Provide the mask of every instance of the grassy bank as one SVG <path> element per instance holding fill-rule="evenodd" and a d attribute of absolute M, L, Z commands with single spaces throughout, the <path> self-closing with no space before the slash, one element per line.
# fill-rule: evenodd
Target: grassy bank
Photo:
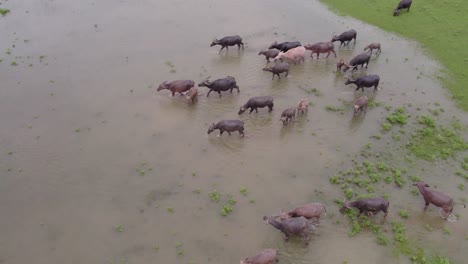
<path fill-rule="evenodd" d="M 468 2 L 464 0 L 441 1 L 437 0 L 413 1 L 411 10 L 408 14 L 404 9 L 399 17 L 393 17 L 392 11 L 400 0 L 389 1 L 379 0 L 355 0 L 351 1 L 335 0 L 320 0 L 339 14 L 352 16 L 358 19 L 377 26 L 385 30 L 395 32 L 407 37 L 418 41 L 431 52 L 431 54 L 445 66 L 448 71 L 448 78 L 442 79 L 444 84 L 451 92 L 458 106 L 468 112 L 468 73 L 466 69 L 468 65 L 468 50 L 467 46 L 468 40 Z M 384 48 L 386 43 L 382 43 Z"/>

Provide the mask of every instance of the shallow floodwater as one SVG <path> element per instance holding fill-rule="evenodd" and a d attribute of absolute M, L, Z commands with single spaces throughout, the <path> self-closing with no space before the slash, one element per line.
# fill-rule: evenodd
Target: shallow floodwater
<path fill-rule="evenodd" d="M 386 140 L 377 141 L 369 138 L 379 132 L 381 122 L 389 112 L 382 107 L 371 108 L 366 115 L 353 118 L 350 103 L 362 93 L 344 85 L 346 75 L 335 73 L 336 58 L 307 59 L 303 65 L 292 65 L 288 78 L 271 80 L 271 74 L 260 70 L 265 66 L 264 57 L 256 55 L 275 41 L 299 40 L 303 44 L 329 40 L 332 35 L 354 27 L 358 32 L 356 45 L 336 49 L 338 56 L 350 59 L 371 42 L 382 42 L 382 55 L 372 58 L 366 73 L 380 74 L 380 91 L 366 90 L 365 94 L 386 105 L 394 107 L 410 104 L 409 111 L 416 115 L 438 102 L 445 110 L 444 117 L 459 116 L 466 125 L 466 115 L 457 110 L 437 80 L 439 65 L 427 57 L 417 44 L 351 19 L 336 16 L 316 1 L 246 1 L 110 1 L 35 0 L 2 2 L 12 13 L 0 18 L 1 39 L 0 88 L 0 231 L 0 263 L 234 263 L 267 247 L 279 248 L 281 263 L 409 263 L 406 257 L 396 258 L 390 247 L 377 246 L 373 233 L 364 232 L 353 238 L 348 237 L 349 225 L 339 213 L 334 199 L 343 199 L 341 189 L 329 183 L 329 178 L 350 161 L 363 145 L 372 142 L 373 148 L 382 151 L 398 151 Z M 468 211 L 459 206 L 454 209 L 462 217 L 454 223 L 443 222 L 434 206 L 427 215 L 422 215 L 423 198 L 411 195 L 409 185 L 403 189 L 381 186 L 391 197 L 391 211 L 383 229 L 391 240 L 391 220 L 399 220 L 398 210 L 407 209 L 410 214 L 408 234 L 428 249 L 462 263 L 466 258 Z M 307 248 L 297 239 L 285 244 L 282 234 L 262 221 L 262 217 L 311 201 L 323 202 L 329 212 Z M 208 90 L 200 86 L 198 103 L 189 106 L 182 96 L 169 97 L 169 91 L 155 92 L 160 82 L 189 78 L 198 83 L 205 78 L 218 79 L 227 75 L 235 76 L 241 92 L 206 95 Z M 411 171 L 459 199 L 467 195 L 456 187 L 461 179 L 455 177 L 449 161 L 422 170 L 416 166 Z M 208 125 L 221 119 L 237 119 L 245 121 L 246 137 L 207 135 Z M 261 108 L 258 113 L 237 115 L 238 108 L 251 97 L 260 95 L 274 95 L 275 105 L 272 114 Z M 284 109 L 295 105 L 304 96 L 314 104 L 290 126 L 284 128 L 279 120 Z M 230 48 L 228 53 L 209 46 L 214 37 L 240 34 L 246 43 L 245 49 Z M 220 216 L 220 208 L 229 200 L 228 193 L 237 201 L 228 217 Z M 222 195 L 219 203 L 211 202 L 208 194 L 216 189 Z M 325 106 L 344 108 L 344 114 L 326 111 Z M 431 233 L 422 227 L 428 223 L 436 229 Z M 245 197 L 239 191 L 243 186 L 249 190 Z M 320 97 L 309 91 L 314 87 L 321 93 Z M 451 231 L 451 235 L 443 234 L 443 227 Z"/>

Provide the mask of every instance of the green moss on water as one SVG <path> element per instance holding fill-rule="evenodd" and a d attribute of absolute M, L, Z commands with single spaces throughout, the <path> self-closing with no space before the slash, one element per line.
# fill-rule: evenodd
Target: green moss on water
<path fill-rule="evenodd" d="M 445 1 L 431 0 L 414 2 L 409 13 L 402 11 L 400 16 L 396 17 L 392 16 L 392 11 L 396 6 L 398 1 L 352 0 L 354 1 L 332 0 L 321 0 L 340 14 L 348 14 L 356 18 L 377 26 L 385 30 L 395 32 L 418 41 L 425 47 L 448 69 L 449 73 L 448 77 L 441 79 L 443 83 L 451 92 L 458 106 L 464 110 L 468 110 L 468 74 L 466 74 L 466 61 L 468 57 L 468 50 L 465 46 L 468 41 L 468 34 L 466 34 L 466 28 L 468 28 L 468 19 L 466 19 L 466 0 L 457 0 Z"/>
<path fill-rule="evenodd" d="M 213 190 L 215 191 L 209 193 L 210 200 L 214 202 L 218 203 L 220 199 L 220 194 L 217 190 Z"/>
<path fill-rule="evenodd" d="M 399 107 L 391 114 L 386 118 L 389 123 L 393 125 L 395 124 L 404 125 L 406 124 L 409 117 L 404 108 L 405 107 Z"/>
<path fill-rule="evenodd" d="M 10 10 L 8 9 L 0 8 L 0 14 L 3 16 L 8 15 L 6 14 L 10 13 Z"/>
<path fill-rule="evenodd" d="M 417 130 L 413 133 L 412 140 L 408 143 L 407 147 L 410 151 L 413 154 L 417 157 L 425 160 L 432 161 L 439 159 L 446 159 L 458 152 L 468 150 L 468 143 L 464 141 L 460 134 L 452 130 L 438 126 L 432 127 L 425 126 L 425 127 Z"/>

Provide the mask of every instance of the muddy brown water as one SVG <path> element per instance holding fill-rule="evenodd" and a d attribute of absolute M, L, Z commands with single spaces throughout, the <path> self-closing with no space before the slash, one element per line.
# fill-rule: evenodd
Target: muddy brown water
<path fill-rule="evenodd" d="M 382 55 L 372 58 L 367 72 L 381 75 L 381 89 L 375 93 L 368 89 L 364 94 L 393 107 L 411 104 L 408 108 L 413 115 L 424 113 L 437 101 L 445 111 L 440 119 L 459 116 L 466 125 L 466 116 L 455 108 L 436 77 L 441 74 L 439 65 L 425 55 L 417 43 L 406 40 L 355 20 L 336 16 L 316 1 L 237 1 L 50 1 L 2 2 L 13 12 L 0 19 L 2 62 L 0 66 L 0 150 L 0 263 L 234 263 L 267 247 L 279 248 L 281 263 L 410 263 L 405 257 L 395 257 L 390 246 L 379 246 L 369 231 L 352 238 L 348 237 L 349 226 L 332 201 L 343 198 L 339 187 L 329 184 L 329 177 L 345 167 L 363 145 L 372 142 L 374 150 L 401 153 L 388 138 L 377 142 L 369 137 L 379 133 L 380 123 L 389 112 L 382 107 L 370 109 L 367 114 L 353 119 L 349 103 L 362 94 L 344 83 L 344 74 L 335 74 L 335 58 L 306 59 L 304 64 L 291 67 L 290 76 L 279 81 L 261 70 L 266 60 L 256 54 L 274 41 L 300 40 L 303 44 L 330 40 L 332 33 L 354 28 L 358 31 L 357 44 L 336 49 L 339 57 L 351 58 L 372 42 L 382 42 Z M 405 223 L 411 238 L 429 250 L 450 257 L 459 264 L 465 261 L 468 211 L 456 206 L 461 219 L 453 223 L 443 222 L 433 206 L 428 214 L 422 214 L 422 198 L 411 195 L 409 185 L 402 189 L 381 185 L 379 191 L 391 195 L 391 214 L 383 227 L 391 240 L 391 220 L 398 220 L 398 209 L 407 209 L 411 216 Z M 307 248 L 298 241 L 283 243 L 283 234 L 262 222 L 262 217 L 311 201 L 327 204 L 328 214 Z M 197 83 L 209 75 L 216 79 L 228 75 L 236 78 L 241 91 L 206 97 L 207 88 L 199 88 L 199 101 L 188 106 L 182 96 L 169 97 L 168 91 L 155 92 L 156 85 L 165 80 L 192 79 Z M 457 198 L 465 198 L 467 194 L 456 187 L 462 180 L 452 175 L 459 163 L 444 162 L 433 164 L 419 162 L 408 170 Z M 237 118 L 245 121 L 246 137 L 207 135 L 208 125 L 219 120 Z M 274 111 L 237 115 L 238 109 L 249 97 L 270 94 L 275 98 Z M 304 97 L 314 103 L 306 116 L 300 117 L 290 127 L 283 127 L 279 119 L 282 111 Z M 208 47 L 214 38 L 239 33 L 247 44 L 244 50 L 231 49 L 218 55 L 219 46 Z M 220 217 L 220 209 L 228 200 L 228 193 L 237 201 L 230 216 Z M 221 193 L 221 202 L 211 202 L 207 194 L 215 189 Z M 326 106 L 344 107 L 344 114 L 325 111 Z M 306 92 L 313 88 L 319 89 L 321 96 Z M 246 197 L 239 193 L 242 187 L 249 189 Z M 427 224 L 435 228 L 431 233 L 422 227 Z M 443 234 L 444 227 L 451 231 L 451 235 Z M 381 215 L 372 220 L 380 224 Z M 397 153 L 393 159 L 403 160 Z"/>

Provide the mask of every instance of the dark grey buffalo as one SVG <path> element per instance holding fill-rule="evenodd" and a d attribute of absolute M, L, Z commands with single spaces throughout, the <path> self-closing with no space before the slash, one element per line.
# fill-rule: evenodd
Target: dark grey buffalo
<path fill-rule="evenodd" d="M 299 41 L 296 41 L 292 42 L 284 42 L 279 44 L 276 42 L 275 42 L 271 45 L 270 45 L 269 49 L 277 49 L 283 52 L 285 52 L 293 48 L 295 48 L 301 46 L 301 44 Z"/>
<path fill-rule="evenodd" d="M 319 54 L 322 53 L 327 53 L 326 59 L 327 58 L 328 58 L 331 52 L 332 53 L 336 56 L 335 57 L 337 56 L 334 49 L 334 46 L 333 42 L 319 42 L 314 44 L 303 46 L 307 49 L 305 50 L 310 50 L 312 51 L 311 56 L 313 59 L 313 54 L 316 53 L 317 55 L 317 59 L 319 59 Z"/>
<path fill-rule="evenodd" d="M 375 214 L 381 211 L 385 214 L 384 215 L 385 219 L 388 213 L 389 203 L 389 202 L 382 198 L 378 197 L 376 198 L 366 198 L 358 200 L 351 202 L 348 201 L 344 203 L 342 208 L 339 210 L 342 214 L 346 209 L 357 208 L 359 211 L 358 217 L 361 213 L 371 214 Z"/>
<path fill-rule="evenodd" d="M 176 80 L 168 83 L 165 81 L 158 86 L 157 91 L 165 90 L 166 89 L 172 92 L 172 96 L 174 96 L 176 92 L 180 93 L 181 95 L 191 89 L 195 85 L 194 81 L 190 80 Z"/>
<path fill-rule="evenodd" d="M 237 89 L 239 93 L 240 91 L 238 86 L 237 86 L 235 78 L 230 76 L 227 76 L 227 77 L 213 81 L 209 81 L 209 77 L 205 79 L 205 80 L 198 84 L 199 87 L 206 87 L 211 90 L 207 93 L 207 98 L 212 91 L 218 92 L 218 93 L 221 98 L 221 91 L 226 91 L 230 90 L 231 94 L 233 90 L 233 89 Z"/>
<path fill-rule="evenodd" d="M 256 96 L 258 97 L 253 97 L 248 100 L 244 105 L 240 107 L 240 109 L 238 113 L 240 115 L 250 108 L 250 110 L 249 115 L 254 109 L 258 114 L 258 112 L 257 108 L 261 108 L 268 107 L 270 113 L 273 109 L 274 104 L 273 101 L 273 97 L 271 96 Z"/>
<path fill-rule="evenodd" d="M 370 53 L 366 52 L 364 53 L 362 53 L 353 57 L 349 63 L 345 63 L 344 66 L 343 71 L 346 72 L 349 68 L 353 68 L 352 71 L 357 70 L 357 68 L 360 64 L 361 66 L 361 68 L 365 66 L 367 69 L 369 61 L 371 57 Z"/>
<path fill-rule="evenodd" d="M 335 35 L 333 36 L 331 42 L 340 41 L 340 47 L 346 42 L 345 46 L 346 45 L 348 45 L 350 41 L 354 39 L 354 45 L 356 42 L 357 33 L 355 29 L 351 29 L 338 35 L 339 36 Z"/>
<path fill-rule="evenodd" d="M 249 257 L 248 257 L 240 261 L 240 264 L 273 264 L 279 261 L 278 258 L 278 251 L 275 249 L 266 249 L 253 256 Z"/>
<path fill-rule="evenodd" d="M 364 75 L 366 76 L 359 77 L 355 79 L 349 79 L 349 77 L 345 83 L 345 85 L 352 84 L 356 84 L 357 87 L 355 91 L 359 91 L 357 90 L 361 89 L 363 93 L 364 91 L 364 87 L 368 88 L 373 86 L 375 92 L 377 89 L 379 84 L 380 78 L 378 75 Z"/>
<path fill-rule="evenodd" d="M 285 241 L 288 241 L 291 235 L 293 235 L 302 237 L 306 245 L 308 245 L 310 238 L 310 234 L 314 226 L 311 221 L 304 217 L 299 217 L 289 218 L 282 221 L 278 221 L 273 218 L 275 217 L 269 217 L 263 216 L 266 223 L 271 225 L 279 230 L 285 234 Z"/>
<path fill-rule="evenodd" d="M 241 137 L 244 137 L 244 122 L 240 120 L 222 120 L 217 123 L 213 123 L 209 128 L 207 133 L 209 134 L 213 132 L 214 130 L 218 129 L 220 132 L 219 136 L 221 136 L 224 132 L 225 130 L 230 136 L 232 131 L 238 131 Z"/>
<path fill-rule="evenodd" d="M 459 204 L 453 200 L 450 196 L 444 193 L 436 191 L 429 189 L 429 185 L 422 181 L 420 182 L 414 183 L 413 186 L 417 186 L 420 192 L 423 197 L 425 202 L 424 211 L 426 211 L 429 205 L 432 204 L 438 207 L 442 208 L 445 214 L 445 218 L 446 218 L 453 212 L 453 208 L 454 204 Z M 466 208 L 466 204 L 462 204 L 465 208 Z"/>
<path fill-rule="evenodd" d="M 270 49 L 265 51 L 261 51 L 257 54 L 260 55 L 264 55 L 268 63 L 270 60 L 270 58 L 273 58 L 277 57 L 280 51 L 276 49 Z"/>
<path fill-rule="evenodd" d="M 281 62 L 283 63 L 278 63 L 273 66 L 271 66 L 263 68 L 263 71 L 267 71 L 272 73 L 272 80 L 273 80 L 275 75 L 277 75 L 280 80 L 280 73 L 286 72 L 286 75 L 284 76 L 288 76 L 289 72 L 289 64 L 286 62 Z"/>
<path fill-rule="evenodd" d="M 368 104 L 368 100 L 367 96 L 361 96 L 353 102 L 354 116 L 356 116 L 359 112 L 364 111 L 365 114 L 367 112 Z"/>
<path fill-rule="evenodd" d="M 219 52 L 221 52 L 225 47 L 228 52 L 228 46 L 232 46 L 237 45 L 239 50 L 240 49 L 241 45 L 244 50 L 244 45 L 240 36 L 236 35 L 233 36 L 227 36 L 220 39 L 215 39 L 210 45 L 210 47 L 212 47 L 216 45 L 221 45 L 221 48 Z"/>
<path fill-rule="evenodd" d="M 396 8 L 393 11 L 393 16 L 399 16 L 401 10 L 406 8 L 408 12 L 409 12 L 412 2 L 412 0 L 401 0 L 398 4 Z"/>

